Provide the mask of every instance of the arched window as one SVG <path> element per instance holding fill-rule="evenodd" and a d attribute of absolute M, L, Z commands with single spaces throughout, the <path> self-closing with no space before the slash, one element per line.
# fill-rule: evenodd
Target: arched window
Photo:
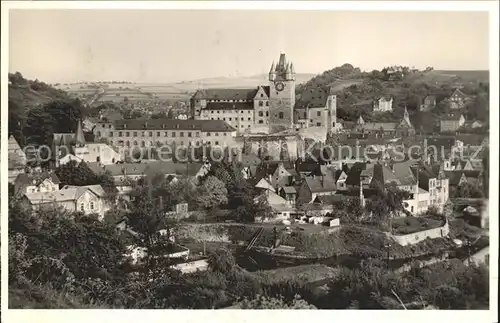
<path fill-rule="evenodd" d="M 130 141 L 126 141 L 126 146 L 129 147 L 130 147 Z"/>
<path fill-rule="evenodd" d="M 145 147 L 145 143 L 143 140 L 141 143 L 142 148 L 143 147 Z"/>

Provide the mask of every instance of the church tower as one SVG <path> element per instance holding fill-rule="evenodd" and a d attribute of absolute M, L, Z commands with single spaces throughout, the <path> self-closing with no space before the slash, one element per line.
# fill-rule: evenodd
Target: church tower
<path fill-rule="evenodd" d="M 285 54 L 281 53 L 277 64 L 272 64 L 269 74 L 270 96 L 270 107 L 269 111 L 270 115 L 269 121 L 270 133 L 278 132 L 284 130 L 293 128 L 293 112 L 295 104 L 295 84 L 296 76 L 293 63 L 287 62 Z"/>

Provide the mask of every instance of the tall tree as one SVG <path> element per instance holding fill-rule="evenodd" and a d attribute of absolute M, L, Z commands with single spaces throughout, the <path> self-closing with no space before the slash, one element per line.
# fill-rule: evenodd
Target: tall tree
<path fill-rule="evenodd" d="M 228 203 L 227 195 L 228 193 L 225 185 L 223 181 L 214 176 L 208 176 L 203 182 L 198 191 L 197 200 L 200 206 L 209 209 Z"/>

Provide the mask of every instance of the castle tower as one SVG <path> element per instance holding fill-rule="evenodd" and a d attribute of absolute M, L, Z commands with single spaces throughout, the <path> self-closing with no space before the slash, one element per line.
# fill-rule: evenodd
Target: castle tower
<path fill-rule="evenodd" d="M 269 74 L 270 90 L 270 107 L 269 111 L 270 115 L 269 121 L 270 133 L 278 132 L 284 130 L 289 129 L 293 127 L 293 112 L 295 104 L 295 81 L 296 77 L 292 63 L 287 63 L 286 57 L 285 53 L 281 53 L 278 62 L 274 68 L 274 62 Z"/>
<path fill-rule="evenodd" d="M 336 132 L 337 126 L 337 120 L 336 116 L 337 104 L 336 95 L 333 89 L 333 87 L 330 87 L 329 89 L 327 101 L 327 107 L 328 111 L 327 118 L 327 128 L 329 133 L 334 132 Z"/>

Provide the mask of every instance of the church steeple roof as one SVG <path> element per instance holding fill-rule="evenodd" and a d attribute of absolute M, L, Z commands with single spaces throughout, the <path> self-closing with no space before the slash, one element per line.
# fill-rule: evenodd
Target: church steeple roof
<path fill-rule="evenodd" d="M 86 143 L 82 128 L 81 121 L 80 119 L 78 122 L 77 130 L 75 134 L 75 144 L 78 145 L 85 145 Z"/>

